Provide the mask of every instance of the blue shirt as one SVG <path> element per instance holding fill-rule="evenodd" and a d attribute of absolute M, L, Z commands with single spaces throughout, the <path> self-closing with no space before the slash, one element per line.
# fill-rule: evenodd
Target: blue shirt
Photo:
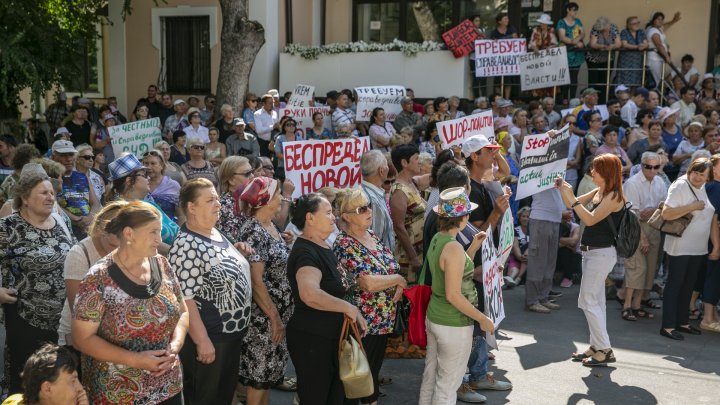
<path fill-rule="evenodd" d="M 87 216 L 90 212 L 90 204 L 89 200 L 90 184 L 86 175 L 78 171 L 73 171 L 69 176 L 63 176 L 63 180 L 62 188 L 57 197 L 58 204 L 72 214 L 78 216 Z"/>

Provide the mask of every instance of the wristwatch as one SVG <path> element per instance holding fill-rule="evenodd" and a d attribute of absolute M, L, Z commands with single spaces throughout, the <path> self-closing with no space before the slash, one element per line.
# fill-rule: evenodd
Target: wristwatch
<path fill-rule="evenodd" d="M 283 202 L 292 203 L 292 199 L 291 198 L 281 197 L 281 201 Z"/>
<path fill-rule="evenodd" d="M 571 208 L 575 208 L 577 206 L 581 204 L 579 200 L 576 200 L 571 206 Z"/>

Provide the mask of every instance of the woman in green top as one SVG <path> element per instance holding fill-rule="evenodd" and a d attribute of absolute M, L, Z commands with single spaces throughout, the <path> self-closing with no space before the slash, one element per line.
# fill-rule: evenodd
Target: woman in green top
<path fill-rule="evenodd" d="M 477 204 L 471 203 L 463 187 L 448 188 L 440 194 L 439 204 L 433 209 L 438 215 L 438 232 L 431 241 L 427 255 L 427 264 L 433 279 L 432 292 L 427 312 L 426 326 L 428 339 L 426 361 L 421 388 L 419 405 L 456 404 L 456 391 L 459 387 L 471 352 L 473 328 L 474 321 L 479 322 L 481 329 L 491 333 L 495 330 L 493 322 L 476 308 L 478 296 L 473 281 L 474 265 L 472 259 L 486 237 L 485 232 L 478 232 L 466 252 L 456 240 L 456 236 L 468 223 L 471 211 L 477 208 Z"/>

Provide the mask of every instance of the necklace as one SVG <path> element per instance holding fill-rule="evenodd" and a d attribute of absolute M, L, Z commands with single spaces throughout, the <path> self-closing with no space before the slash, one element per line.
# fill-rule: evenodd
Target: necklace
<path fill-rule="evenodd" d="M 150 280 L 146 281 L 141 277 L 137 276 L 130 271 L 129 267 L 124 264 L 124 263 L 116 253 L 114 256 L 121 270 L 136 280 L 140 281 L 139 285 L 143 286 L 148 294 L 149 295 L 153 295 L 154 291 L 152 289 Z M 144 263 L 144 258 L 143 261 Z M 142 263 L 141 266 L 142 268 Z"/>

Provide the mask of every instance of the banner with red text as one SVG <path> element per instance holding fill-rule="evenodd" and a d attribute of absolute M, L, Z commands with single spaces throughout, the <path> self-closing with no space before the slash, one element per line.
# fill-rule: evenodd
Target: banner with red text
<path fill-rule="evenodd" d="M 317 112 L 323 113 L 323 128 L 332 129 L 331 124 L 331 116 L 330 107 L 324 106 L 322 107 L 295 107 L 281 108 L 279 112 L 279 117 L 290 116 L 297 122 L 297 127 L 296 129 L 302 132 L 304 138 L 309 129 L 314 127 L 312 116 Z"/>
<path fill-rule="evenodd" d="M 367 137 L 327 140 L 314 140 L 287 142 L 283 143 L 285 177 L 293 182 L 295 189 L 292 196 L 293 199 L 305 194 L 316 191 L 323 187 L 349 188 L 359 185 L 362 180 L 360 162 L 362 155 L 370 149 L 369 137 Z"/>
<path fill-rule="evenodd" d="M 373 109 L 377 107 L 383 108 L 385 113 L 385 120 L 390 122 L 394 121 L 397 116 L 402 110 L 400 103 L 400 99 L 405 95 L 405 86 L 372 86 L 370 87 L 359 87 L 355 88 L 357 95 L 357 109 L 356 120 L 361 122 L 370 121 Z"/>
<path fill-rule="evenodd" d="M 286 106 L 287 108 L 309 107 L 314 94 L 315 89 L 314 86 L 307 85 L 301 84 L 297 84 Z"/>
<path fill-rule="evenodd" d="M 548 133 L 532 135 L 527 135 L 523 138 L 523 142 L 520 160 L 520 174 L 515 198 L 518 200 L 552 188 L 556 177 L 565 177 L 570 144 L 570 137 L 569 124 L 558 131 L 555 137 L 551 138 Z"/>
<path fill-rule="evenodd" d="M 481 38 L 478 30 L 468 18 L 461 22 L 461 23 L 442 34 L 443 40 L 456 58 L 460 58 L 468 55 L 474 51 L 474 41 Z"/>
<path fill-rule="evenodd" d="M 448 149 L 453 146 L 461 146 L 465 138 L 479 134 L 485 135 L 491 142 L 495 136 L 493 122 L 492 110 L 488 110 L 479 113 L 451 120 L 438 122 L 436 125 L 441 141 L 443 149 Z"/>
<path fill-rule="evenodd" d="M 526 41 L 523 37 L 515 39 L 485 40 L 475 40 L 475 62 L 476 66 L 475 77 L 515 76 L 520 74 L 518 62 L 518 57 L 527 52 Z"/>

